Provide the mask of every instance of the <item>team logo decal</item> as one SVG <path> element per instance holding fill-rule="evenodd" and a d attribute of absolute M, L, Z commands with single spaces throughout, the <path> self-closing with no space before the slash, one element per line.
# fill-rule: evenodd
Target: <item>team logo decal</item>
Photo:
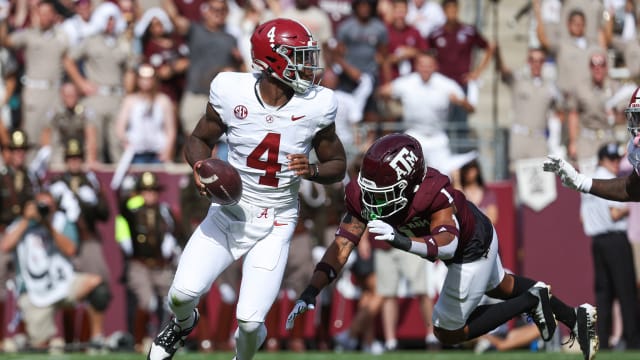
<path fill-rule="evenodd" d="M 248 109 L 243 105 L 237 105 L 234 109 L 234 115 L 239 119 L 244 119 L 247 117 L 248 113 Z"/>
<path fill-rule="evenodd" d="M 274 119 L 272 115 L 267 115 L 266 118 L 265 117 L 267 123 L 273 123 Z"/>
<path fill-rule="evenodd" d="M 417 155 L 412 151 L 408 150 L 406 147 L 401 149 L 399 153 L 391 160 L 389 164 L 396 172 L 398 181 L 401 180 L 404 175 L 409 175 L 414 171 L 414 167 L 418 159 Z"/>

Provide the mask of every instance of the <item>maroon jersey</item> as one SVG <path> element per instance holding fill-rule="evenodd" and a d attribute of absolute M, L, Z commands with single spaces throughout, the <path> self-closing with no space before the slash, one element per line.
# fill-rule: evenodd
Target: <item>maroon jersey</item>
<path fill-rule="evenodd" d="M 428 38 L 429 47 L 437 50 L 437 58 L 439 65 L 439 72 L 444 75 L 453 79 L 466 89 L 466 85 L 463 80 L 464 75 L 470 72 L 471 68 L 472 52 L 475 47 L 485 49 L 488 47 L 488 43 L 484 37 L 480 34 L 474 26 L 458 23 L 454 28 L 450 29 L 444 25 L 438 28 L 431 33 Z"/>
<path fill-rule="evenodd" d="M 389 37 L 388 50 L 390 54 L 395 52 L 399 47 L 411 47 L 422 51 L 428 49 L 428 45 L 425 39 L 422 38 L 418 30 L 412 26 L 408 26 L 401 30 L 398 29 L 391 25 L 387 25 L 387 29 Z M 393 64 L 391 70 L 391 80 L 398 78 L 399 74 L 398 64 Z M 412 63 L 412 71 L 413 69 L 413 61 Z"/>
<path fill-rule="evenodd" d="M 144 44 L 143 53 L 143 61 L 153 66 L 156 70 L 163 65 L 170 64 L 180 58 L 186 58 L 188 55 L 188 47 L 179 37 L 168 39 L 164 39 L 157 40 L 152 38 Z M 177 102 L 180 100 L 186 82 L 185 73 L 175 74 L 169 78 L 159 80 L 159 90 L 171 98 L 172 101 Z"/>
<path fill-rule="evenodd" d="M 406 236 L 415 237 L 422 237 L 431 235 L 431 218 L 434 213 L 453 205 L 455 209 L 455 215 L 460 228 L 458 244 L 454 257 L 444 263 L 459 263 L 475 261 L 486 254 L 493 236 L 493 228 L 490 221 L 477 207 L 467 200 L 463 193 L 453 188 L 448 177 L 442 174 L 438 170 L 428 167 L 425 177 L 413 199 L 406 210 L 383 220 L 391 225 Z M 368 220 L 362 217 L 361 189 L 356 179 L 352 179 L 345 189 L 346 208 L 348 213 L 367 224 Z"/>

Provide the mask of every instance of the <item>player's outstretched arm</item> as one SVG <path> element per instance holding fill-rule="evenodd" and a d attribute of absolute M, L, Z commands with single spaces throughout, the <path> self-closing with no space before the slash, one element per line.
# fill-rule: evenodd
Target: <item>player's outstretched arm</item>
<path fill-rule="evenodd" d="M 293 328 L 296 317 L 307 311 L 315 308 L 315 299 L 321 290 L 332 282 L 340 272 L 344 266 L 351 252 L 359 241 L 365 230 L 365 224 L 358 220 L 358 219 L 347 213 L 343 218 L 335 237 L 334 241 L 327 249 L 322 259 L 316 266 L 308 286 L 301 294 L 294 306 L 287 319 L 286 326 L 287 330 Z"/>
<path fill-rule="evenodd" d="M 199 121 L 190 136 L 187 137 L 184 150 L 185 158 L 192 167 L 199 161 L 211 157 L 212 150 L 220 137 L 223 133 L 226 127 L 222 121 L 219 115 L 210 103 L 207 103 L 206 112 L 204 116 Z"/>
<path fill-rule="evenodd" d="M 634 170 L 631 174 L 625 177 L 621 177 L 610 179 L 593 179 L 591 188 L 588 192 L 594 195 L 611 200 L 618 201 L 640 201 L 640 178 Z"/>
<path fill-rule="evenodd" d="M 640 201 L 640 178 L 634 170 L 629 176 L 610 179 L 593 179 L 585 175 L 580 173 L 570 164 L 561 158 L 554 156 L 549 156 L 549 160 L 545 161 L 543 168 L 545 171 L 554 172 L 559 176 L 564 186 L 576 190 L 586 193 L 590 193 L 603 198 L 616 201 Z"/>

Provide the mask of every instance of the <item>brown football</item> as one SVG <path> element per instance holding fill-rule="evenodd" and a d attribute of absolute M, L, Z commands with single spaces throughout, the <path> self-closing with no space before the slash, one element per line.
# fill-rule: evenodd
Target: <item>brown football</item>
<path fill-rule="evenodd" d="M 212 201 L 222 205 L 232 205 L 236 203 L 240 200 L 242 193 L 242 184 L 240 176 L 237 170 L 231 164 L 219 159 L 210 158 L 203 161 L 197 171 L 201 182 L 205 187 L 208 194 Z"/>

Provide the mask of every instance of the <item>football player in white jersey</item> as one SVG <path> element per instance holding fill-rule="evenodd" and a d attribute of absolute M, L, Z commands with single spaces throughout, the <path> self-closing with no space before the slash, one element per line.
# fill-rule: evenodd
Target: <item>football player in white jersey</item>
<path fill-rule="evenodd" d="M 636 89 L 631 97 L 629 105 L 625 111 L 629 130 L 631 137 L 628 143 L 627 150 L 628 161 L 633 165 L 633 171 L 627 176 L 608 179 L 593 179 L 585 175 L 580 173 L 570 164 L 566 161 L 556 156 L 549 156 L 549 160 L 544 163 L 543 167 L 545 171 L 554 172 L 560 176 L 562 182 L 566 187 L 586 193 L 590 193 L 603 198 L 616 201 L 640 201 L 640 87 Z"/>
<path fill-rule="evenodd" d="M 242 281 L 237 305 L 236 360 L 251 360 L 266 337 L 265 318 L 279 291 L 288 253 L 289 243 L 295 229 L 298 213 L 298 189 L 301 177 L 325 184 L 341 181 L 345 175 L 346 164 L 344 147 L 335 132 L 334 121 L 337 103 L 332 90 L 317 85 L 321 70 L 318 66 L 320 48 L 307 28 L 291 19 L 275 19 L 259 25 L 251 36 L 253 64 L 258 73 L 221 72 L 212 80 L 206 113 L 188 138 L 185 147 L 185 157 L 193 168 L 196 185 L 205 193 L 196 171 L 202 161 L 211 156 L 211 150 L 220 136 L 226 133 L 229 146 L 229 163 L 238 170 L 242 178 L 243 192 L 239 204 L 224 206 L 213 203 L 206 217 L 192 235 L 181 257 L 168 297 L 169 305 L 175 316 L 156 337 L 148 354 L 150 360 L 171 359 L 198 321 L 197 305 L 199 296 L 205 293 L 219 274 L 236 259 L 244 256 Z M 317 156 L 318 163 L 310 163 L 308 155 L 313 147 Z"/>

